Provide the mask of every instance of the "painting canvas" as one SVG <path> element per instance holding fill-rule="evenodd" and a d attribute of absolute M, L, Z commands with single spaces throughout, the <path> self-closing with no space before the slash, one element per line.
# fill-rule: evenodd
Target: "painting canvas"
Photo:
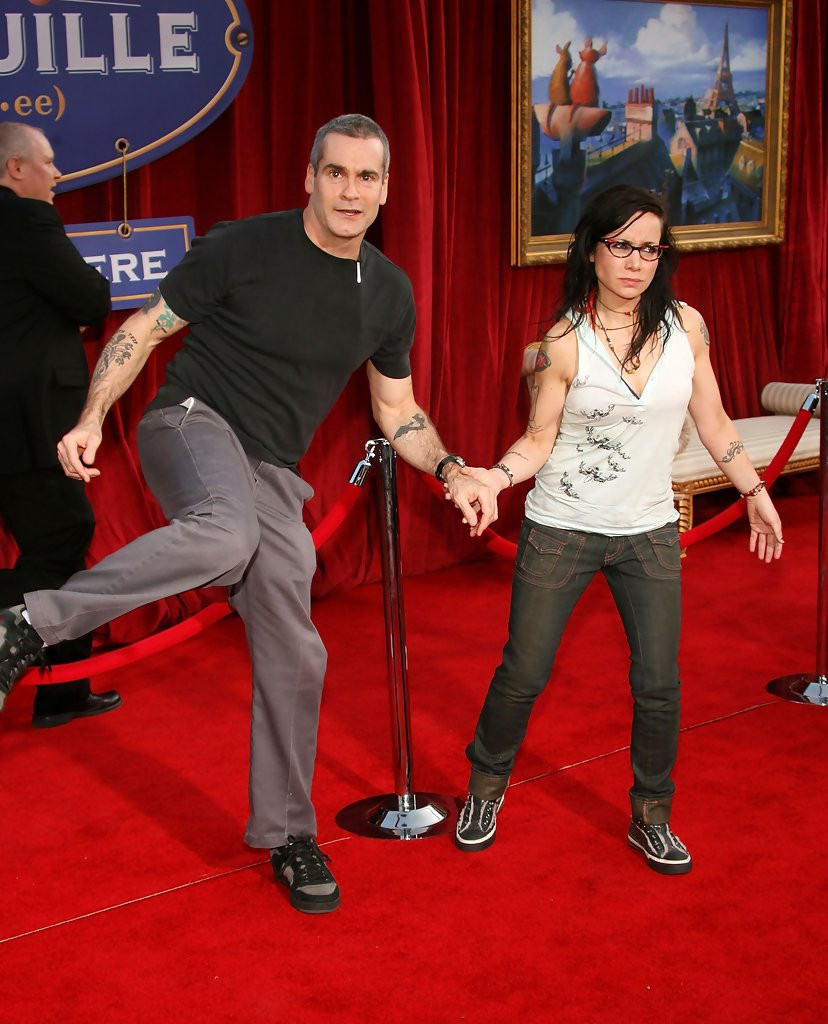
<path fill-rule="evenodd" d="M 585 200 L 617 182 L 635 184 L 658 194 L 665 203 L 681 248 L 704 248 L 777 242 L 782 238 L 784 188 L 787 0 L 692 4 L 645 0 L 513 0 L 514 129 L 513 150 L 513 264 L 561 261 Z"/>

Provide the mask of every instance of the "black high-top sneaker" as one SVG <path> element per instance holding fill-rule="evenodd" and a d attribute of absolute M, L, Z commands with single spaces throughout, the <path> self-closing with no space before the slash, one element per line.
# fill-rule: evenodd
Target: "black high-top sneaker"
<path fill-rule="evenodd" d="M 492 844 L 496 837 L 496 821 L 497 813 L 503 802 L 503 795 L 492 801 L 469 794 L 459 816 L 455 834 L 455 842 L 459 849 L 470 852 L 484 850 Z"/>
<path fill-rule="evenodd" d="M 680 839 L 674 834 L 668 823 L 650 824 L 634 818 L 629 825 L 628 841 L 632 847 L 642 852 L 651 868 L 659 873 L 670 874 L 680 874 L 689 872 L 692 867 L 692 859 L 687 849 Z"/>
<path fill-rule="evenodd" d="M 23 617 L 24 605 L 18 605 L 0 611 L 0 711 L 15 682 L 32 666 L 45 664 L 43 641 L 32 626 Z"/>

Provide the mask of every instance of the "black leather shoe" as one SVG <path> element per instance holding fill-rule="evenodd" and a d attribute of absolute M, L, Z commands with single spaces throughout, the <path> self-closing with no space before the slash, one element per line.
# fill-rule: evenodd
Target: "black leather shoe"
<path fill-rule="evenodd" d="M 88 717 L 105 713 L 121 706 L 122 699 L 119 693 L 113 690 L 100 694 L 90 693 L 83 703 L 77 709 L 48 713 L 34 713 L 32 717 L 32 725 L 37 728 L 48 728 L 66 724 L 76 718 L 83 717 Z"/>

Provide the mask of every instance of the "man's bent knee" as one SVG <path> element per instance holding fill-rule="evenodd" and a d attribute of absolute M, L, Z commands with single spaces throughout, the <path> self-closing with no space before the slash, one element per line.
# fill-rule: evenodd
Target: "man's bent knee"
<path fill-rule="evenodd" d="M 218 521 L 211 516 L 192 513 L 180 521 L 186 532 L 193 534 L 193 544 L 198 553 L 199 560 L 203 562 L 206 572 L 214 582 L 229 586 L 240 580 L 255 554 L 259 545 L 260 535 L 257 521 L 239 520 L 235 523 Z"/>

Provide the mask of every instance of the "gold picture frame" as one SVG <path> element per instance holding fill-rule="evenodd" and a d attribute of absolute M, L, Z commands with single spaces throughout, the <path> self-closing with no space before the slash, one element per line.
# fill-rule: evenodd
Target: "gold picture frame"
<path fill-rule="evenodd" d="M 522 266 L 563 262 L 582 203 L 593 193 L 620 181 L 640 185 L 663 196 L 680 249 L 688 251 L 779 243 L 783 240 L 790 40 L 790 0 L 697 0 L 693 3 L 655 0 L 512 0 L 512 265 Z"/>

